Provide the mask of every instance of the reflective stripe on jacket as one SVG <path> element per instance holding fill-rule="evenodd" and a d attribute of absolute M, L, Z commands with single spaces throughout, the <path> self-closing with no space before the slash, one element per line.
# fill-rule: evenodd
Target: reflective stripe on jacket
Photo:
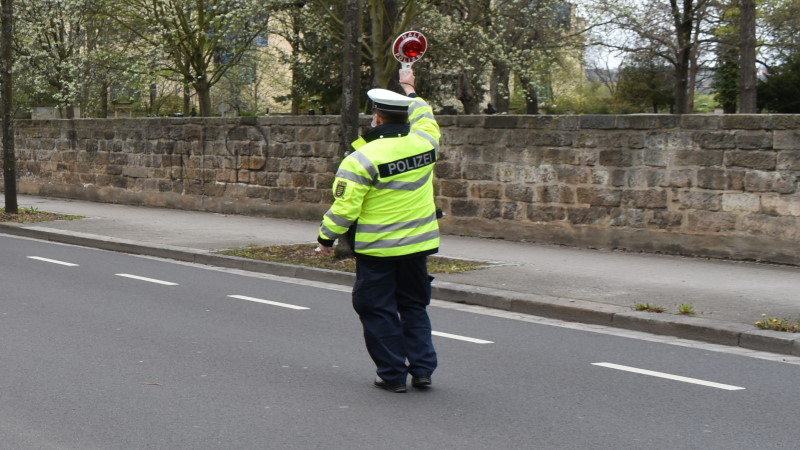
<path fill-rule="evenodd" d="M 417 96 L 409 108 L 409 124 L 386 124 L 373 129 L 353 143 L 355 151 L 346 157 L 339 166 L 333 185 L 334 203 L 324 216 L 320 227 L 319 238 L 321 242 L 330 242 L 344 235 L 355 223 L 355 241 L 353 250 L 360 256 L 394 258 L 410 255 L 435 253 L 439 246 L 439 231 L 434 202 L 433 183 L 433 170 L 438 157 L 440 130 L 434 118 L 431 107 Z"/>

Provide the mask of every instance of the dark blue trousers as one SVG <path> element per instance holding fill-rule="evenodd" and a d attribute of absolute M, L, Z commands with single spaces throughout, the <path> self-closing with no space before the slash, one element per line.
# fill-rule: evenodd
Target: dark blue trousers
<path fill-rule="evenodd" d="M 431 376 L 437 365 L 437 357 L 432 342 L 430 321 L 426 309 L 430 302 L 432 277 L 427 273 L 427 256 L 419 256 L 400 260 L 377 260 L 357 258 L 356 269 L 356 280 L 353 291 L 353 305 L 362 323 L 367 350 L 377 367 L 377 375 L 389 384 L 405 384 L 408 373 L 414 376 Z"/>

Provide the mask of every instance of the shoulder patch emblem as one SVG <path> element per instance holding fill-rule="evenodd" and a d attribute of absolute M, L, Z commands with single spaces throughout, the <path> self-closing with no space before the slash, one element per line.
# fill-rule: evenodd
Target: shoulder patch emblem
<path fill-rule="evenodd" d="M 340 198 L 344 197 L 345 192 L 347 185 L 347 183 L 343 181 L 338 181 L 335 190 L 335 194 L 334 194 L 336 198 Z"/>

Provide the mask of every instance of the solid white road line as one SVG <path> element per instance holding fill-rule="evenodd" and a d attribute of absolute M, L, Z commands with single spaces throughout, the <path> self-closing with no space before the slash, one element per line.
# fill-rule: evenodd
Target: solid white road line
<path fill-rule="evenodd" d="M 642 369 L 610 363 L 591 363 L 594 365 L 619 370 L 646 375 L 668 379 L 678 381 L 695 384 L 727 390 L 743 390 L 747 388 L 718 383 L 692 378 L 680 376 L 659 372 Z"/>
<path fill-rule="evenodd" d="M 473 338 L 452 334 L 435 331 L 432 331 L 432 335 L 442 337 L 474 343 L 479 344 L 491 344 L 495 342 L 484 340 Z"/>
<path fill-rule="evenodd" d="M 228 297 L 233 298 L 254 302 L 276 306 L 292 309 L 299 310 L 306 310 L 311 309 L 306 307 L 277 302 L 261 299 L 246 296 L 238 295 L 228 295 Z"/>
<path fill-rule="evenodd" d="M 71 267 L 80 266 L 77 264 L 62 261 L 45 258 L 36 256 L 28 256 L 29 259 L 39 260 L 40 261 L 52 263 Z"/>
<path fill-rule="evenodd" d="M 152 283 L 170 286 L 176 286 L 179 284 L 176 283 L 165 281 L 149 278 L 128 274 L 114 274 L 117 276 L 129 278 Z"/>

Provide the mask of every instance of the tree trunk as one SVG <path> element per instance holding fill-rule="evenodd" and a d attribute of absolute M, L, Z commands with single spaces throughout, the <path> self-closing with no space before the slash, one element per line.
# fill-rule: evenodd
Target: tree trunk
<path fill-rule="evenodd" d="M 740 44 L 741 48 L 740 55 L 740 112 L 744 114 L 753 114 L 758 112 L 757 105 L 756 49 L 756 7 L 755 0 L 741 0 L 740 4 L 741 8 L 740 27 Z"/>
<path fill-rule="evenodd" d="M 509 111 L 510 103 L 510 94 L 509 89 L 510 71 L 507 65 L 500 63 L 496 63 L 493 68 L 492 77 L 490 83 L 491 99 L 495 110 L 499 113 L 506 113 Z"/>
<path fill-rule="evenodd" d="M 480 109 L 479 106 L 479 100 L 476 95 L 474 88 L 471 83 L 472 76 L 471 71 L 464 70 L 462 69 L 459 75 L 457 85 L 457 98 L 463 105 L 465 114 L 478 114 Z"/>
<path fill-rule="evenodd" d="M 677 5 L 677 0 L 670 0 L 671 7 L 675 28 L 678 48 L 676 56 L 675 75 L 675 108 L 674 112 L 677 114 L 686 114 L 691 112 L 691 107 L 688 103 L 689 75 L 691 60 L 692 42 L 693 20 L 694 9 L 693 0 L 683 0 L 683 10 L 681 11 Z"/>
<path fill-rule="evenodd" d="M 195 91 L 197 95 L 200 109 L 199 112 L 199 116 L 204 117 L 210 117 L 212 114 L 212 108 L 210 92 L 210 86 L 205 76 L 200 77 L 194 84 Z"/>
<path fill-rule="evenodd" d="M 0 82 L 2 82 L 2 97 L 0 101 L 2 109 L 2 133 L 4 189 L 5 211 L 12 214 L 18 213 L 16 177 L 16 162 L 13 130 L 12 126 L 13 100 L 12 94 L 13 36 L 12 22 L 13 14 L 13 5 L 12 0 L 2 0 L 2 21 L 0 33 L 0 55 L 3 59 L 0 63 Z"/>
<path fill-rule="evenodd" d="M 301 100 L 300 91 L 298 87 L 298 82 L 301 76 L 298 66 L 298 62 L 300 59 L 300 32 L 301 30 L 299 17 L 296 16 L 292 21 L 292 28 L 293 38 L 291 43 L 292 55 L 292 66 L 291 64 L 292 79 L 290 91 L 291 101 L 291 115 L 300 115 L 300 104 Z"/>
<path fill-rule="evenodd" d="M 97 118 L 107 118 L 109 111 L 109 87 L 108 82 L 102 82 L 98 90 L 98 107 Z"/>
<path fill-rule="evenodd" d="M 342 96 L 342 106 L 341 119 L 343 134 L 342 132 L 341 154 L 351 150 L 350 144 L 358 138 L 359 132 L 359 117 L 361 46 L 361 0 L 346 0 L 344 19 L 344 38 L 342 80 L 343 91 Z"/>
<path fill-rule="evenodd" d="M 378 1 L 372 0 L 370 5 L 371 31 L 371 44 L 373 59 L 373 86 L 390 89 L 399 87 L 391 84 L 395 79 L 395 70 L 398 64 L 392 54 L 390 46 L 394 39 L 392 22 L 399 17 L 398 0 L 384 0 Z"/>
<path fill-rule="evenodd" d="M 529 79 L 524 77 L 520 77 L 520 80 L 523 87 L 525 93 L 526 103 L 526 114 L 533 115 L 539 115 L 539 108 L 538 95 L 535 84 Z"/>
<path fill-rule="evenodd" d="M 344 12 L 342 86 L 342 110 L 341 114 L 342 134 L 342 141 L 340 147 L 340 152 L 343 156 L 352 150 L 351 143 L 359 137 L 359 116 L 361 45 L 361 0 L 346 0 Z M 336 257 L 341 258 L 352 256 L 353 252 L 347 239 L 339 239 L 335 251 Z"/>
<path fill-rule="evenodd" d="M 182 113 L 184 117 L 188 117 L 190 115 L 191 103 L 191 92 L 189 83 L 185 83 L 183 93 L 183 104 L 182 109 L 183 109 Z M 200 92 L 201 91 L 197 90 L 198 94 L 198 97 L 200 97 Z"/>

